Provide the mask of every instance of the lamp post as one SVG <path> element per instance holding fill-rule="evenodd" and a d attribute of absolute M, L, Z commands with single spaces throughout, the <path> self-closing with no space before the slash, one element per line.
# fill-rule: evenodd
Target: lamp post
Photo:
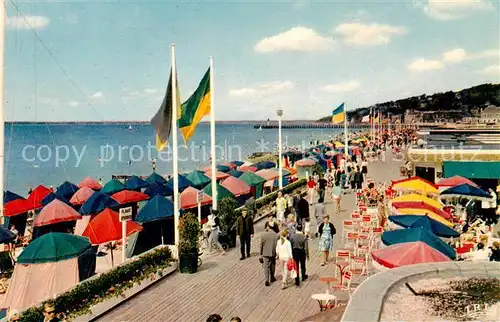
<path fill-rule="evenodd" d="M 283 111 L 281 107 L 279 107 L 276 112 L 278 117 L 278 131 L 279 151 L 279 160 L 278 158 L 279 166 L 279 190 L 283 190 L 283 182 L 282 159 L 282 138 L 281 127 L 282 121 Z"/>

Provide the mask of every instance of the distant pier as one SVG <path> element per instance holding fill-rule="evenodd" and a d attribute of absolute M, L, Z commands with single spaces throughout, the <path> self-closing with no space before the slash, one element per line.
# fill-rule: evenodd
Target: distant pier
<path fill-rule="evenodd" d="M 344 124 L 337 124 L 321 123 L 299 124 L 285 124 L 281 124 L 283 129 L 342 129 L 344 126 Z M 254 124 L 254 129 L 278 129 L 278 123 L 274 122 L 269 124 Z M 349 124 L 348 127 L 352 129 L 366 129 L 370 128 L 370 123 L 364 123 L 362 124 Z"/>

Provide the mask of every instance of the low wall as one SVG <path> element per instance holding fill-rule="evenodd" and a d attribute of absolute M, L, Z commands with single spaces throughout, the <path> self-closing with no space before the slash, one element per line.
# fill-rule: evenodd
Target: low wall
<path fill-rule="evenodd" d="M 491 277 L 500 278 L 500 263 L 496 262 L 446 262 L 442 263 L 432 263 L 413 265 L 388 270 L 371 276 L 359 285 L 354 292 L 342 317 L 342 321 L 379 321 L 384 303 L 394 286 L 399 285 L 404 282 L 430 278 L 475 277 Z"/>

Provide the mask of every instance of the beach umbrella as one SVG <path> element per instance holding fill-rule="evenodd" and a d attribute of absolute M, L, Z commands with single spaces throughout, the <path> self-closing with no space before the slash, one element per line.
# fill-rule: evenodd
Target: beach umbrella
<path fill-rule="evenodd" d="M 150 184 L 155 183 L 165 185 L 167 184 L 167 180 L 155 172 L 154 171 L 151 175 L 146 178 L 146 181 Z"/>
<path fill-rule="evenodd" d="M 16 235 L 13 233 L 8 229 L 1 225 L 0 226 L 0 244 L 8 243 L 9 242 L 16 238 Z"/>
<path fill-rule="evenodd" d="M 249 185 L 255 188 L 255 194 L 256 198 L 262 197 L 262 193 L 263 185 L 266 181 L 265 179 L 251 172 L 245 172 L 238 178 L 243 181 Z"/>
<path fill-rule="evenodd" d="M 21 199 L 26 199 L 21 196 L 8 190 L 3 193 L 3 201 L 4 207 L 8 202 Z"/>
<path fill-rule="evenodd" d="M 451 237 L 459 237 L 460 235 L 458 232 L 440 222 L 433 219 L 428 216 L 406 215 L 396 215 L 394 216 L 389 216 L 388 219 L 392 222 L 396 224 L 405 228 L 416 228 L 420 227 L 425 228 L 432 232 L 434 234 L 440 237 L 450 238 Z"/>
<path fill-rule="evenodd" d="M 490 194 L 481 189 L 471 185 L 465 183 L 445 190 L 441 194 L 442 198 L 455 197 L 459 197 L 477 199 L 481 200 L 490 201 L 492 197 Z"/>
<path fill-rule="evenodd" d="M 123 190 L 121 191 L 116 193 L 111 196 L 112 198 L 121 204 L 135 203 L 149 199 L 149 197 L 147 194 L 135 191 L 127 190 Z"/>
<path fill-rule="evenodd" d="M 82 188 L 83 187 L 87 187 L 94 190 L 100 190 L 102 187 L 101 183 L 97 180 L 94 178 L 90 176 L 86 176 L 78 185 L 78 187 Z"/>
<path fill-rule="evenodd" d="M 193 183 L 188 179 L 182 175 L 178 175 L 178 185 L 179 191 L 183 191 L 185 189 L 190 186 L 193 186 Z M 173 186 L 173 177 L 168 180 L 167 187 L 171 189 L 173 192 L 174 187 Z"/>
<path fill-rule="evenodd" d="M 274 169 L 263 169 L 256 172 L 254 173 L 257 175 L 265 179 L 266 181 L 273 180 L 279 177 L 279 172 Z"/>
<path fill-rule="evenodd" d="M 187 187 L 180 195 L 180 207 L 183 209 L 190 209 L 196 207 L 197 207 L 198 201 L 197 203 L 197 198 L 199 190 L 193 187 Z M 208 205 L 212 203 L 212 199 L 208 194 L 204 193 L 201 202 L 200 201 L 201 206 L 203 206 Z"/>
<path fill-rule="evenodd" d="M 222 181 L 221 185 L 228 190 L 236 197 L 238 197 L 242 195 L 249 194 L 251 190 L 250 186 L 245 182 L 235 177 L 228 177 L 228 178 L 223 181 Z"/>
<path fill-rule="evenodd" d="M 438 201 L 419 194 L 413 193 L 409 194 L 402 195 L 393 199 L 392 198 L 392 202 L 422 202 L 438 209 L 442 208 L 442 204 Z"/>
<path fill-rule="evenodd" d="M 417 191 L 423 194 L 428 194 L 430 193 L 439 195 L 439 190 L 435 185 L 428 181 L 419 177 L 412 177 L 412 178 L 400 180 L 392 183 L 392 189 L 396 191 Z"/>
<path fill-rule="evenodd" d="M 234 177 L 239 178 L 244 172 L 236 170 L 231 170 L 227 173 L 231 176 Z"/>
<path fill-rule="evenodd" d="M 244 162 L 242 161 L 232 161 L 229 163 L 236 165 L 236 166 L 240 166 L 244 164 Z"/>
<path fill-rule="evenodd" d="M 44 198 L 52 192 L 52 190 L 42 185 L 39 185 L 34 189 L 28 197 L 27 200 L 30 207 L 32 207 L 31 211 L 32 210 L 40 208 L 43 206 L 42 201 Z"/>
<path fill-rule="evenodd" d="M 309 158 L 305 158 L 305 159 L 298 160 L 295 164 L 297 166 L 303 167 L 307 167 L 312 166 L 317 163 L 315 160 Z"/>
<path fill-rule="evenodd" d="M 440 180 L 437 184 L 438 187 L 443 187 L 447 188 L 450 187 L 454 187 L 463 184 L 468 184 L 477 188 L 479 186 L 470 180 L 460 176 L 456 175 L 451 177 Z"/>
<path fill-rule="evenodd" d="M 232 169 L 231 167 L 226 165 L 219 164 L 215 166 L 218 171 L 226 172 L 226 173 Z"/>
<path fill-rule="evenodd" d="M 138 190 L 142 188 L 146 188 L 149 186 L 148 182 L 142 179 L 135 175 L 133 175 L 127 180 L 124 186 L 125 189 L 130 190 Z"/>
<path fill-rule="evenodd" d="M 225 173 L 221 171 L 216 171 L 216 180 L 219 180 L 227 178 L 230 176 L 228 173 Z M 206 172 L 205 171 L 205 175 L 209 177 L 210 178 L 212 178 L 212 171 L 210 170 Z"/>
<path fill-rule="evenodd" d="M 106 183 L 101 190 L 101 192 L 107 194 L 111 195 L 117 192 L 121 191 L 125 189 L 123 184 L 119 181 L 115 179 L 112 179 Z"/>
<path fill-rule="evenodd" d="M 69 202 L 70 201 L 62 196 L 58 195 L 55 193 L 50 193 L 42 200 L 42 204 L 44 207 L 54 200 L 59 200 L 63 202 L 68 204 Z"/>
<path fill-rule="evenodd" d="M 18 263 L 23 264 L 33 264 L 55 262 L 77 257 L 82 254 L 91 247 L 90 241 L 86 238 L 70 234 L 51 232 L 36 239 L 27 246 L 17 259 Z"/>
<path fill-rule="evenodd" d="M 238 168 L 239 171 L 244 171 L 255 172 L 259 169 L 253 165 L 243 165 L 239 167 Z"/>
<path fill-rule="evenodd" d="M 82 235 L 84 237 L 88 237 L 92 245 L 98 245 L 121 240 L 122 238 L 122 224 L 119 219 L 119 213 L 107 208 L 101 212 L 90 221 Z M 126 221 L 126 236 L 138 232 L 142 230 L 142 225 L 132 221 Z"/>
<path fill-rule="evenodd" d="M 94 193 L 93 195 L 89 197 L 81 207 L 79 213 L 83 215 L 89 215 L 98 213 L 102 211 L 107 208 L 116 208 L 120 206 L 118 202 L 109 196 L 104 193 L 99 191 Z"/>
<path fill-rule="evenodd" d="M 290 176 L 292 173 L 288 170 L 285 168 L 283 168 L 282 171 L 282 176 L 287 177 L 285 176 Z M 279 169 L 277 169 L 277 170 L 279 174 Z"/>
<path fill-rule="evenodd" d="M 440 222 L 445 225 L 449 227 L 453 227 L 453 223 L 448 220 L 451 219 L 451 214 L 448 213 L 440 209 L 435 208 L 426 204 L 422 202 L 393 202 L 392 207 L 397 210 L 397 214 L 406 215 L 428 215 L 433 219 Z"/>
<path fill-rule="evenodd" d="M 211 178 L 205 175 L 206 174 L 202 171 L 196 170 L 192 171 L 192 172 L 182 175 L 192 183 L 192 187 L 194 187 L 198 189 L 201 189 L 211 182 Z M 232 170 L 230 171 L 235 171 L 233 170 Z"/>
<path fill-rule="evenodd" d="M 63 202 L 57 199 L 55 199 L 44 207 L 36 217 L 34 223 L 34 227 L 39 227 L 58 223 L 62 222 L 75 221 L 82 218 L 80 214 L 70 206 Z"/>
<path fill-rule="evenodd" d="M 408 242 L 420 241 L 424 242 L 430 246 L 435 249 L 452 259 L 456 259 L 456 253 L 454 249 L 443 241 L 438 237 L 431 232 L 424 228 L 420 227 L 416 228 L 401 229 L 390 231 L 385 231 L 381 236 L 382 242 L 387 246 Z"/>
<path fill-rule="evenodd" d="M 173 195 L 173 190 L 167 186 L 162 184 L 156 183 L 150 183 L 148 188 L 144 189 L 146 190 L 143 192 L 151 197 L 157 196 L 155 195 L 168 196 Z"/>
<path fill-rule="evenodd" d="M 4 206 L 4 216 L 9 217 L 10 217 L 25 213 L 29 211 L 34 209 L 31 205 L 31 203 L 23 198 L 22 199 L 18 199 L 10 201 L 5 205 Z"/>
<path fill-rule="evenodd" d="M 147 202 L 144 206 L 139 212 L 136 217 L 136 221 L 143 224 L 144 223 L 156 221 L 166 219 L 174 216 L 174 206 L 172 201 L 167 199 L 162 196 L 157 195 Z M 182 201 L 182 193 L 181 195 L 181 203 Z M 187 188 L 190 189 L 195 189 L 193 188 Z"/>
<path fill-rule="evenodd" d="M 425 263 L 446 262 L 451 260 L 451 259 L 422 241 L 417 241 L 413 242 L 408 242 L 396 244 L 391 246 L 379 249 L 372 252 L 372 258 L 378 263 L 387 268 L 393 268 L 410 265 Z"/>
<path fill-rule="evenodd" d="M 93 190 L 89 187 L 85 186 L 83 186 L 73 195 L 69 201 L 72 205 L 82 205 L 86 201 L 93 195 L 95 191 Z"/>
<path fill-rule="evenodd" d="M 229 190 L 217 183 L 216 185 L 217 193 L 218 200 L 222 200 L 224 198 L 234 198 L 234 196 Z M 206 194 L 212 197 L 212 185 L 210 184 L 211 185 L 207 185 L 203 190 Z"/>
<path fill-rule="evenodd" d="M 56 195 L 59 199 L 68 200 L 79 190 L 78 186 L 68 181 L 66 181 L 60 185 L 56 190 Z"/>
<path fill-rule="evenodd" d="M 260 169 L 267 169 L 274 168 L 276 167 L 276 163 L 269 161 L 263 161 L 258 163 L 254 166 L 256 166 Z"/>

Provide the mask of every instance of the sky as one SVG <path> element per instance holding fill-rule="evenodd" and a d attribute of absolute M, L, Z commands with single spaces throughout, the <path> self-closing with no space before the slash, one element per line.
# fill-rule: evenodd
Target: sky
<path fill-rule="evenodd" d="M 276 118 L 276 109 L 282 107 L 285 119 L 316 119 L 327 115 L 344 101 L 348 110 L 415 95 L 461 89 L 486 82 L 500 83 L 500 22 L 498 1 L 480 0 L 376 1 L 201 1 L 73 1 L 7 0 L 7 22 L 5 60 L 5 79 L 6 119 L 17 121 L 149 121 L 158 109 L 166 90 L 171 62 L 171 44 L 175 43 L 176 65 L 182 102 L 193 92 L 209 66 L 209 57 L 214 56 L 214 80 L 215 120 L 261 120 Z"/>

